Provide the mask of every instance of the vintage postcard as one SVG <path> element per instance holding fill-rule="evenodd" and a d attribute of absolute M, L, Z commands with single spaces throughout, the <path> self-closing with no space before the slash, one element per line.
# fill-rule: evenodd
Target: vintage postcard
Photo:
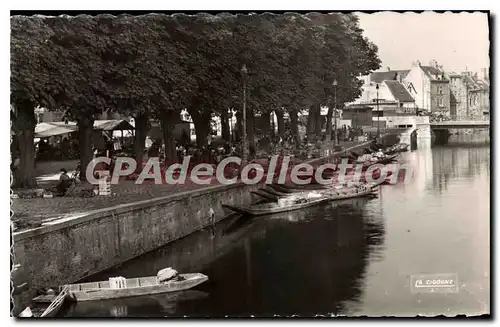
<path fill-rule="evenodd" d="M 490 12 L 452 12 L 168 12 L 139 12 L 74 12 L 10 12 L 11 289 L 12 317 L 162 317 L 381 317 L 490 316 L 490 159 Z"/>

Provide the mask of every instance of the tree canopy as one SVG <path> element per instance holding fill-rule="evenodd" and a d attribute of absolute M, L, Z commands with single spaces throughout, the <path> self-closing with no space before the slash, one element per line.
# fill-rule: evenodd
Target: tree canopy
<path fill-rule="evenodd" d="M 78 121 L 81 131 L 83 165 L 88 163 L 91 145 L 84 142 L 94 121 L 101 112 L 114 111 L 124 115 L 141 118 L 143 123 L 151 118 L 161 120 L 165 138 L 171 135 L 171 125 L 182 109 L 187 108 L 194 121 L 199 145 L 203 145 L 213 115 L 225 116 L 230 106 L 241 112 L 242 86 L 241 66 L 248 67 L 247 90 L 247 107 L 251 115 L 288 112 L 293 121 L 299 111 L 309 111 L 309 120 L 318 118 L 320 106 L 331 105 L 333 79 L 338 81 L 336 102 L 340 105 L 353 100 L 360 95 L 359 75 L 378 69 L 380 65 L 376 46 L 364 37 L 355 14 L 268 14 L 222 15 L 149 14 L 141 16 L 119 15 L 32 17 L 15 16 L 11 18 L 11 105 L 15 109 L 11 115 L 17 134 L 28 131 L 24 143 L 32 139 L 35 121 L 33 111 L 37 105 L 50 109 L 64 109 L 68 119 Z M 25 146 L 21 151 L 21 161 L 27 162 L 25 174 L 30 177 L 23 184 L 32 185 L 32 146 Z M 136 142 L 143 143 L 145 134 L 140 132 Z M 317 124 L 311 124 L 314 131 L 318 131 Z M 141 154 L 143 147 L 139 146 L 136 151 Z"/>

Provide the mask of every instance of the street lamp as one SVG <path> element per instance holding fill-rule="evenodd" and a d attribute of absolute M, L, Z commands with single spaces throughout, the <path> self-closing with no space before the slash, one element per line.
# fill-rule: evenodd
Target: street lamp
<path fill-rule="evenodd" d="M 241 69 L 242 80 L 243 84 L 243 115 L 242 120 L 243 126 L 243 130 L 242 137 L 243 135 L 242 152 L 242 165 L 245 165 L 247 160 L 248 155 L 247 136 L 246 112 L 246 88 L 247 76 L 248 72 L 246 66 L 247 65 L 243 65 Z"/>
<path fill-rule="evenodd" d="M 379 103 L 379 85 L 377 82 L 376 87 L 376 99 L 377 117 L 377 137 L 379 140 L 380 136 L 380 120 Z"/>
<path fill-rule="evenodd" d="M 229 109 L 228 110 L 228 115 L 230 131 L 230 138 L 229 142 L 231 146 L 232 145 L 234 137 L 234 130 L 233 121 L 234 113 L 232 108 L 231 108 Z"/>
<path fill-rule="evenodd" d="M 333 80 L 332 85 L 334 89 L 334 144 L 335 146 L 338 145 L 337 123 L 337 114 L 336 101 L 337 103 L 336 95 L 336 91 L 338 83 L 336 79 Z"/>

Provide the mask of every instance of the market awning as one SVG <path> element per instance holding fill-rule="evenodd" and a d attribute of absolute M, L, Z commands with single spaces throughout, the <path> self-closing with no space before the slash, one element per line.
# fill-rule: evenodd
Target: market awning
<path fill-rule="evenodd" d="M 94 123 L 94 130 L 110 131 L 119 130 L 135 130 L 134 126 L 129 123 L 128 121 L 124 120 L 95 120 Z M 37 125 L 48 124 L 53 125 L 64 128 L 70 128 L 74 131 L 78 130 L 76 122 L 51 122 L 49 123 L 41 123 Z"/>
<path fill-rule="evenodd" d="M 77 131 L 76 126 L 70 125 L 65 126 L 51 123 L 39 123 L 35 128 L 35 137 L 41 138 L 44 137 L 49 137 L 59 135 L 61 135 L 74 132 Z"/>
<path fill-rule="evenodd" d="M 107 131 L 122 130 L 134 130 L 135 128 L 128 121 L 124 120 L 96 120 L 94 123 L 94 129 L 99 130 Z"/>

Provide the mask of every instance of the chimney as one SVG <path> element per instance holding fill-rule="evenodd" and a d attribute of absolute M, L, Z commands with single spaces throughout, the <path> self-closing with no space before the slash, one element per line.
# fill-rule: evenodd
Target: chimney
<path fill-rule="evenodd" d="M 387 67 L 387 71 L 390 72 L 391 71 L 390 67 Z"/>
<path fill-rule="evenodd" d="M 489 81 L 489 73 L 487 68 L 482 68 L 481 71 L 481 78 L 485 81 Z"/>

